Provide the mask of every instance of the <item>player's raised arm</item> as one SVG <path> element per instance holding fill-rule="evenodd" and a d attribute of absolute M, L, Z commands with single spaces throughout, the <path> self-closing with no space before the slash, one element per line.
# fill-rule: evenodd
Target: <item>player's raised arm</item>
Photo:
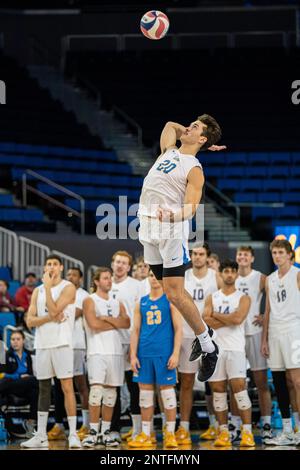
<path fill-rule="evenodd" d="M 160 144 L 161 152 L 162 153 L 166 152 L 169 148 L 176 147 L 176 143 L 180 138 L 183 133 L 186 132 L 186 127 L 180 124 L 173 122 L 167 122 L 161 134 L 160 140 Z"/>

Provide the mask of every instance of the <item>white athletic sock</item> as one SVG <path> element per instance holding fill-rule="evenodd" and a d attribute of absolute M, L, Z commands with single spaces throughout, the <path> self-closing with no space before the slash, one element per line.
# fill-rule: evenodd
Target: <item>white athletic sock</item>
<path fill-rule="evenodd" d="M 161 415 L 162 422 L 162 426 L 163 428 L 166 424 L 166 420 L 165 413 L 162 412 Z"/>
<path fill-rule="evenodd" d="M 249 433 L 252 433 L 252 425 L 250 424 L 243 424 L 243 431 L 245 431 Z"/>
<path fill-rule="evenodd" d="M 68 419 L 69 429 L 69 435 L 74 434 L 76 434 L 76 430 L 77 416 L 68 416 L 67 419 Z"/>
<path fill-rule="evenodd" d="M 167 432 L 174 433 L 175 431 L 176 421 L 167 421 L 166 426 L 166 428 Z"/>
<path fill-rule="evenodd" d="M 89 426 L 89 410 L 82 409 L 82 413 L 83 425 L 88 428 Z"/>
<path fill-rule="evenodd" d="M 210 336 L 208 332 L 208 328 L 206 328 L 205 332 L 201 333 L 202 334 L 197 335 L 197 337 L 200 343 L 202 350 L 206 353 L 210 353 L 214 351 L 215 350 L 215 346 L 213 344 Z"/>
<path fill-rule="evenodd" d="M 293 412 L 293 416 L 295 424 L 295 425 L 298 429 L 299 431 L 300 425 L 299 413 L 297 412 Z"/>
<path fill-rule="evenodd" d="M 241 426 L 241 420 L 239 416 L 233 415 L 231 417 L 231 424 L 235 426 L 235 428 L 239 430 Z"/>
<path fill-rule="evenodd" d="M 141 430 L 142 423 L 142 419 L 140 414 L 136 414 L 138 415 L 131 415 L 132 419 L 133 427 L 133 435 L 135 436 L 139 434 L 140 434 Z"/>
<path fill-rule="evenodd" d="M 283 427 L 283 432 L 286 433 L 291 433 L 293 432 L 291 419 L 289 418 L 285 418 L 287 419 L 282 419 Z"/>
<path fill-rule="evenodd" d="M 188 433 L 189 431 L 190 424 L 189 421 L 180 421 L 180 427 L 184 428 Z"/>
<path fill-rule="evenodd" d="M 217 427 L 216 418 L 214 414 L 213 415 L 209 414 L 209 422 L 210 426 L 215 428 Z"/>
<path fill-rule="evenodd" d="M 90 430 L 92 430 L 96 431 L 97 435 L 99 431 L 99 422 L 97 423 L 91 423 L 89 424 Z"/>
<path fill-rule="evenodd" d="M 151 436 L 151 422 L 149 421 L 142 421 L 142 432 L 148 436 Z"/>
<path fill-rule="evenodd" d="M 220 425 L 219 428 L 220 432 L 224 431 L 228 431 L 228 425 L 226 424 L 222 425 Z"/>
<path fill-rule="evenodd" d="M 266 425 L 264 424 L 269 424 L 271 427 L 271 416 L 262 416 L 261 419 L 262 426 Z"/>
<path fill-rule="evenodd" d="M 37 433 L 42 436 L 44 437 L 47 436 L 47 430 L 48 412 L 39 412 L 39 410 L 37 414 L 38 416 Z"/>
<path fill-rule="evenodd" d="M 107 430 L 110 430 L 111 422 L 112 421 L 106 421 L 102 420 L 101 428 L 101 432 L 102 436 Z"/>

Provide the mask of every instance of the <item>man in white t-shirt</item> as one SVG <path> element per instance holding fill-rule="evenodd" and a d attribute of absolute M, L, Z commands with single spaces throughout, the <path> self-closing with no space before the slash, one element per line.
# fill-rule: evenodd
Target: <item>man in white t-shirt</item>
<path fill-rule="evenodd" d="M 205 302 L 204 318 L 208 325 L 218 330 L 216 341 L 222 351 L 215 371 L 209 381 L 213 394 L 213 401 L 220 432 L 214 443 L 216 447 L 231 447 L 231 438 L 228 427 L 227 387 L 229 383 L 234 394 L 243 424 L 240 447 L 255 447 L 252 431 L 252 409 L 246 385 L 246 365 L 244 324 L 250 307 L 251 299 L 235 288 L 235 282 L 238 276 L 238 266 L 236 262 L 231 260 L 227 260 L 220 264 L 220 272 L 224 286 L 216 292 L 208 296 Z"/>
<path fill-rule="evenodd" d="M 236 288 L 251 298 L 251 306 L 245 322 L 246 356 L 249 362 L 255 384 L 257 388 L 261 418 L 261 434 L 262 440 L 272 438 L 271 423 L 271 417 L 272 401 L 268 383 L 267 370 L 268 368 L 266 359 L 261 353 L 261 346 L 263 317 L 260 313 L 260 309 L 262 297 L 265 286 L 266 276 L 260 272 L 251 268 L 254 261 L 254 249 L 250 246 L 241 246 L 237 249 L 236 256 L 236 261 L 239 267 L 238 274 L 239 274 L 235 284 Z M 231 424 L 233 428 L 232 433 L 238 435 L 239 425 L 239 418 L 235 400 L 232 400 L 231 414 L 232 412 Z"/>
<path fill-rule="evenodd" d="M 99 267 L 93 275 L 94 293 L 84 300 L 83 305 L 85 328 L 87 336 L 87 360 L 90 389 L 89 399 L 90 429 L 88 436 L 83 441 L 83 447 L 92 447 L 99 446 L 112 447 L 120 445 L 110 431 L 113 412 L 117 396 L 117 387 L 121 386 L 124 380 L 124 365 L 123 350 L 119 330 L 129 328 L 130 320 L 126 312 L 124 305 L 117 300 L 110 297 L 109 293 L 112 286 L 112 278 L 111 269 L 104 267 Z M 100 410 L 102 419 L 101 432 L 99 432 L 99 426 Z"/>
<path fill-rule="evenodd" d="M 35 340 L 36 358 L 36 371 L 39 382 L 38 425 L 37 433 L 29 440 L 21 443 L 21 447 L 28 448 L 48 448 L 47 425 L 48 415 L 51 402 L 51 378 L 56 377 L 60 380 L 65 399 L 65 406 L 68 417 L 69 431 L 69 448 L 81 448 L 80 440 L 76 432 L 76 401 L 73 386 L 73 332 L 75 317 L 75 302 L 76 290 L 74 285 L 70 282 L 62 279 L 63 266 L 61 258 L 56 255 L 49 255 L 46 259 L 44 270 L 43 283 L 34 290 L 28 312 L 27 322 L 28 328 L 36 328 Z"/>
<path fill-rule="evenodd" d="M 118 300 L 125 306 L 126 312 L 130 319 L 130 329 L 123 329 L 119 330 L 123 347 L 125 375 L 127 385 L 130 396 L 130 407 L 133 427 L 129 432 L 122 435 L 123 439 L 131 438 L 132 434 L 136 435 L 140 433 L 141 429 L 141 416 L 139 404 L 139 391 L 138 384 L 132 381 L 132 373 L 129 355 L 130 337 L 130 333 L 133 326 L 133 319 L 135 306 L 142 296 L 143 292 L 141 282 L 133 278 L 128 275 L 133 263 L 132 257 L 127 251 L 118 251 L 113 255 L 111 265 L 113 273 L 113 279 L 112 288 L 110 294 L 111 298 Z M 120 426 L 120 418 L 121 410 L 119 392 L 112 422 L 112 430 L 116 433 L 114 437 L 119 438 Z"/>
<path fill-rule="evenodd" d="M 149 273 L 150 269 L 149 265 L 145 262 L 143 257 L 139 257 L 136 261 L 137 265 L 138 280 L 140 281 L 141 285 L 142 296 L 148 295 L 150 292 L 151 288 L 149 280 Z"/>

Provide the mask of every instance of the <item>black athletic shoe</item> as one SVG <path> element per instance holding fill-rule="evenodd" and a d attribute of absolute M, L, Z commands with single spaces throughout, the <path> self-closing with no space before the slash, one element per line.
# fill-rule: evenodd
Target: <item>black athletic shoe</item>
<path fill-rule="evenodd" d="M 192 345 L 192 350 L 190 356 L 189 361 L 193 362 L 199 359 L 203 351 L 202 352 L 202 348 L 199 339 L 196 337 L 193 342 Z M 216 336 L 215 332 L 212 328 L 208 327 L 208 331 L 209 335 L 213 340 Z"/>
<path fill-rule="evenodd" d="M 215 349 L 216 350 L 211 353 L 202 353 L 201 356 L 200 365 L 197 377 L 200 382 L 206 382 L 213 374 L 215 370 L 217 363 L 218 359 L 219 349 L 216 343 L 213 341 L 214 347 L 215 345 Z"/>

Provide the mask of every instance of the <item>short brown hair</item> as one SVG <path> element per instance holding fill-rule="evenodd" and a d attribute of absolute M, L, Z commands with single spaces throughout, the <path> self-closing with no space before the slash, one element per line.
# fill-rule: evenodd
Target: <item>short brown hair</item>
<path fill-rule="evenodd" d="M 193 254 L 193 250 L 196 249 L 201 248 L 205 249 L 207 257 L 210 257 L 211 253 L 210 247 L 209 246 L 207 242 L 196 242 L 192 247 L 191 251 Z"/>
<path fill-rule="evenodd" d="M 271 242 L 270 247 L 271 252 L 273 249 L 274 248 L 283 248 L 285 249 L 287 253 L 293 253 L 293 249 L 291 244 L 288 240 L 282 239 L 275 239 Z"/>
<path fill-rule="evenodd" d="M 207 114 L 204 114 L 196 118 L 200 121 L 204 124 L 205 124 L 206 128 L 203 130 L 202 135 L 206 137 L 207 139 L 206 143 L 201 147 L 201 150 L 206 150 L 211 146 L 217 143 L 221 138 L 222 134 L 221 129 L 219 125 L 215 119 L 211 116 Z"/>
<path fill-rule="evenodd" d="M 112 270 L 108 267 L 106 267 L 102 266 L 102 267 L 97 268 L 93 274 L 92 281 L 92 286 L 91 288 L 92 292 L 96 292 L 97 288 L 97 286 L 94 281 L 96 280 L 99 281 L 102 273 L 104 273 L 108 272 L 111 274 L 112 274 Z"/>
<path fill-rule="evenodd" d="M 253 257 L 254 257 L 254 249 L 249 245 L 250 246 L 243 245 L 237 248 L 237 252 L 241 251 L 245 251 L 250 252 Z"/>
<path fill-rule="evenodd" d="M 118 250 L 120 251 L 115 252 L 112 257 L 112 263 L 115 260 L 116 256 L 123 256 L 128 258 L 130 267 L 132 267 L 133 263 L 133 257 L 126 251 Z"/>

